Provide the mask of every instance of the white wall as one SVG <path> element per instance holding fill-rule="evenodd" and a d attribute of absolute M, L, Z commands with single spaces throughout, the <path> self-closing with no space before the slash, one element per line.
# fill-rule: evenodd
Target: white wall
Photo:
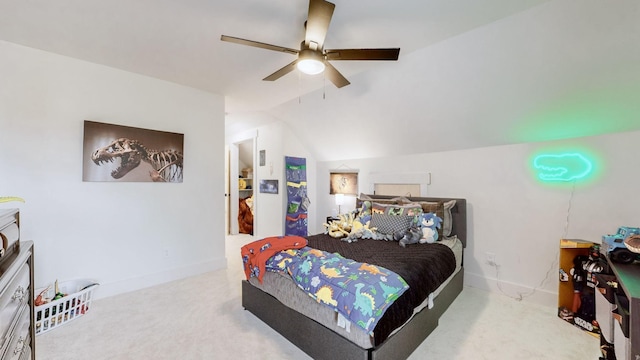
<path fill-rule="evenodd" d="M 466 198 L 468 202 L 469 244 L 465 253 L 465 281 L 469 285 L 497 291 L 495 269 L 485 264 L 485 252 L 496 253 L 496 261 L 500 266 L 499 278 L 503 289 L 510 296 L 519 297 L 518 293 L 527 294 L 548 276 L 542 287 L 527 299 L 553 306 L 557 304 L 557 266 L 559 238 L 581 238 L 600 243 L 602 234 L 614 233 L 619 225 L 640 226 L 640 211 L 636 199 L 640 198 L 640 160 L 637 147 L 640 132 L 636 131 L 562 141 L 499 146 L 457 151 L 377 158 L 373 159 L 317 162 L 318 221 L 331 213 L 334 203 L 328 188 L 328 171 L 342 165 L 360 170 L 360 191 L 370 193 L 370 172 L 397 172 L 428 171 L 432 173 L 432 183 L 428 189 L 429 196 Z M 531 156 L 541 151 L 585 149 L 596 159 L 596 170 L 600 175 L 589 183 L 577 183 L 572 197 L 573 184 L 545 185 L 537 181 L 530 167 Z M 323 231 L 320 221 L 315 231 Z"/>
<path fill-rule="evenodd" d="M 265 150 L 266 158 L 265 166 L 261 166 L 257 162 L 254 167 L 255 188 L 254 193 L 255 209 L 256 213 L 254 219 L 254 235 L 255 239 L 271 236 L 284 235 L 284 225 L 287 196 L 286 191 L 285 166 L 285 156 L 289 156 L 305 158 L 307 163 L 308 195 L 312 203 L 308 209 L 309 219 L 308 229 L 313 229 L 317 227 L 316 205 L 318 201 L 316 197 L 316 161 L 304 144 L 299 141 L 297 136 L 293 134 L 286 124 L 275 119 L 270 119 L 269 124 L 252 129 L 243 128 L 227 133 L 227 143 L 232 142 L 248 133 L 257 131 L 256 151 Z M 278 194 L 259 193 L 259 179 L 278 180 L 279 184 Z M 240 123 L 250 122 L 266 115 L 254 113 L 252 114 L 236 114 L 234 120 Z"/>
<path fill-rule="evenodd" d="M 44 286 L 57 279 L 93 278 L 102 284 L 95 295 L 103 297 L 227 266 L 224 256 L 224 101 L 222 97 L 167 82 L 0 41 L 0 185 L 0 196 L 22 196 L 27 203 L 5 203 L 2 207 L 21 207 L 22 239 L 35 242 L 35 287 Z M 84 119 L 184 134 L 185 171 L 183 184 L 82 182 L 82 140 Z"/>

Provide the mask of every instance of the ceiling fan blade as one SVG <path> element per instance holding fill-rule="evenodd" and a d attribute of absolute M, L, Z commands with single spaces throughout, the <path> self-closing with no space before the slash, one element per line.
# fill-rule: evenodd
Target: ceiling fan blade
<path fill-rule="evenodd" d="M 325 77 L 329 79 L 337 88 L 340 88 L 350 84 L 350 82 L 334 67 L 327 61 L 325 61 L 325 68 L 324 73 Z"/>
<path fill-rule="evenodd" d="M 380 48 L 376 49 L 335 49 L 325 50 L 326 59 L 329 60 L 397 60 L 399 56 L 400 48 Z"/>
<path fill-rule="evenodd" d="M 278 70 L 272 74 L 268 76 L 263 79 L 265 81 L 274 81 L 294 70 L 298 61 L 298 59 L 297 59 L 292 62 Z"/>
<path fill-rule="evenodd" d="M 317 50 L 322 50 L 326 36 L 333 13 L 335 8 L 335 4 L 322 0 L 310 0 L 309 5 L 308 18 L 306 24 L 305 45 L 315 50 L 311 45 L 312 42 L 317 44 Z"/>
<path fill-rule="evenodd" d="M 234 37 L 222 35 L 220 40 L 224 41 L 260 48 L 274 51 L 283 52 L 291 54 L 296 55 L 298 54 L 299 50 L 273 45 L 255 41 Z"/>

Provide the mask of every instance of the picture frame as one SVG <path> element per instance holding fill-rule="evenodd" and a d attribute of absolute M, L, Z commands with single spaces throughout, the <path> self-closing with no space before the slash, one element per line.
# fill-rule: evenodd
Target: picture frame
<path fill-rule="evenodd" d="M 358 171 L 330 171 L 329 177 L 330 187 L 330 194 L 333 195 L 337 194 L 352 195 L 358 195 Z"/>
<path fill-rule="evenodd" d="M 278 194 L 278 180 L 267 180 L 261 179 L 259 183 L 259 189 L 260 193 L 274 194 Z"/>
<path fill-rule="evenodd" d="M 184 134 L 84 120 L 83 155 L 83 182 L 150 182 L 183 183 L 183 173 Z"/>
<path fill-rule="evenodd" d="M 265 166 L 266 162 L 266 150 L 260 150 L 259 153 L 259 166 Z"/>

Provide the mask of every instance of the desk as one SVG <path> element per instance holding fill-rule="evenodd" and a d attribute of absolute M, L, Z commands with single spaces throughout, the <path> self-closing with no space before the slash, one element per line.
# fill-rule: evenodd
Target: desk
<path fill-rule="evenodd" d="M 625 358 L 617 360 L 633 360 L 640 359 L 640 263 L 624 264 L 614 262 L 607 258 L 611 269 L 616 277 L 619 285 L 622 289 L 629 302 L 629 342 L 628 351 Z M 615 349 L 617 354 L 620 349 Z M 619 343 L 616 340 L 616 348 Z"/>

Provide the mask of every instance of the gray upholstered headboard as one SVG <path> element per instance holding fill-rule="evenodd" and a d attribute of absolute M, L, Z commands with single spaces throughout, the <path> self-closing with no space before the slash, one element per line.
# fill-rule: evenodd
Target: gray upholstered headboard
<path fill-rule="evenodd" d="M 452 200 L 456 200 L 456 205 L 451 210 L 452 220 L 452 230 L 451 234 L 457 236 L 466 248 L 467 242 L 467 212 L 466 199 L 458 198 L 421 197 L 405 197 L 411 201 L 421 201 L 436 202 L 440 201 L 444 202 Z M 364 194 L 374 200 L 377 199 L 391 199 L 399 196 L 377 195 Z"/>

